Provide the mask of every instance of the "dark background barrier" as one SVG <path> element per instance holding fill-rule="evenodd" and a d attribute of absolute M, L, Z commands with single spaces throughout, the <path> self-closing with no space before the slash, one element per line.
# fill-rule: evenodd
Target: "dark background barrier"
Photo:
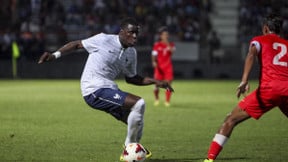
<path fill-rule="evenodd" d="M 47 62 L 42 64 L 38 64 L 36 60 L 29 60 L 22 58 L 19 59 L 17 64 L 18 66 L 18 78 L 43 78 L 41 79 L 50 78 L 80 78 L 83 69 L 85 64 L 86 59 L 88 55 L 85 51 L 79 51 L 63 57 L 59 59 L 52 62 Z M 235 63 L 228 63 L 216 64 L 202 63 L 199 61 L 192 61 L 179 60 L 173 61 L 174 69 L 174 74 L 176 79 L 241 79 L 242 67 L 243 65 Z M 146 52 L 144 51 L 138 53 L 138 73 L 142 75 L 149 76 L 153 77 L 153 69 L 151 65 L 150 51 L 148 49 Z M 11 60 L 0 60 L 0 78 L 12 78 L 12 65 Z M 251 78 L 257 78 L 258 69 L 256 65 L 251 74 Z"/>

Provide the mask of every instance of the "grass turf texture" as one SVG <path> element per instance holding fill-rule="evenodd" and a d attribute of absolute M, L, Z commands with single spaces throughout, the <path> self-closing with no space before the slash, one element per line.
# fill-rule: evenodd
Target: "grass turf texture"
<path fill-rule="evenodd" d="M 0 85 L 0 161 L 81 161 L 114 162 L 118 161 L 126 133 L 126 126 L 105 113 L 90 108 L 81 97 L 78 80 L 1 80 Z M 153 107 L 153 86 L 138 87 L 124 83 L 119 79 L 118 84 L 121 89 L 143 97 L 146 102 L 146 108 L 144 134 L 141 143 L 153 152 L 152 162 L 201 162 L 206 156 L 206 152 L 215 133 L 227 113 L 235 106 L 238 101 L 235 95 L 235 90 L 239 81 L 184 81 L 176 80 L 173 84 L 175 92 L 172 97 L 171 107 L 165 108 L 163 102 L 157 107 Z M 264 162 L 286 162 L 288 158 L 287 149 L 288 140 L 287 133 L 287 119 L 277 108 L 265 115 L 258 121 L 251 119 L 236 127 L 229 141 L 218 158 L 218 161 L 249 162 L 259 161 Z M 256 87 L 257 83 L 252 81 L 252 90 Z M 164 98 L 163 89 L 160 97 Z"/>

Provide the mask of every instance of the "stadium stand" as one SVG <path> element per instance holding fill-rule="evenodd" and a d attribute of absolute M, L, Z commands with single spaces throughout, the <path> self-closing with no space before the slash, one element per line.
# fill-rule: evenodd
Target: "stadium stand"
<path fill-rule="evenodd" d="M 242 65 L 246 53 L 248 40 L 259 31 L 259 27 L 262 15 L 272 11 L 279 11 L 285 17 L 284 26 L 284 36 L 288 37 L 288 17 L 287 2 L 283 0 L 219 0 L 215 1 L 209 0 L 147 0 L 143 1 L 139 0 L 80 0 L 0 0 L 1 5 L 0 10 L 0 77 L 11 77 L 11 67 L 10 63 L 11 55 L 11 45 L 13 41 L 17 41 L 21 55 L 18 62 L 19 66 L 19 76 L 24 77 L 41 78 L 45 77 L 52 78 L 56 77 L 69 78 L 79 77 L 81 70 L 75 74 L 69 69 L 62 69 L 69 72 L 47 72 L 39 75 L 39 68 L 46 70 L 45 66 L 41 67 L 34 64 L 43 51 L 53 51 L 66 42 L 77 39 L 81 39 L 100 32 L 113 33 L 118 33 L 118 20 L 123 17 L 128 16 L 132 16 L 137 18 L 141 24 L 141 35 L 137 47 L 139 50 L 141 62 L 139 65 L 140 71 L 151 71 L 150 58 L 150 51 L 155 38 L 156 28 L 163 25 L 169 26 L 172 41 L 185 44 L 190 43 L 199 47 L 199 59 L 195 61 L 174 61 L 176 77 L 183 78 L 195 78 L 199 77 L 212 78 L 238 78 L 240 72 L 230 71 Z M 209 60 L 209 38 L 212 32 L 216 31 L 221 41 L 221 50 L 216 55 L 220 57 L 221 61 L 214 65 Z M 56 64 L 62 68 L 67 64 L 75 66 L 76 69 L 82 69 L 83 65 L 79 60 L 84 60 L 86 57 L 72 56 Z"/>
<path fill-rule="evenodd" d="M 175 40 L 186 41 L 199 41 L 200 37 L 200 23 L 199 17 L 201 9 L 201 0 L 182 0 L 178 1 L 168 0 L 159 1 L 149 0 L 145 1 L 135 0 L 111 0 L 109 1 L 99 0 L 13 0 L 0 0 L 3 5 L 1 9 L 1 35 L 3 35 L 3 41 L 5 45 L 11 43 L 12 38 L 18 40 L 25 57 L 35 59 L 34 54 L 31 57 L 31 53 L 38 53 L 42 49 L 30 49 L 39 42 L 45 42 L 45 50 L 52 50 L 67 41 L 84 38 L 100 32 L 111 33 L 118 33 L 118 21 L 120 17 L 129 16 L 135 16 L 141 22 L 143 27 L 141 33 L 139 45 L 152 45 L 157 26 L 166 25 L 168 26 Z M 9 51 L 1 51 L 0 57 L 5 58 Z M 12 22 L 10 16 L 12 14 Z"/>

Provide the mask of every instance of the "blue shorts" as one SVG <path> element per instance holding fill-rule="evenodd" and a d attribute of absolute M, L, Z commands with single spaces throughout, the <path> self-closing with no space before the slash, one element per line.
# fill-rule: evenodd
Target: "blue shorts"
<path fill-rule="evenodd" d="M 130 110 L 128 109 L 126 110 L 122 108 L 124 104 L 126 96 L 129 94 L 120 90 L 116 90 L 108 88 L 102 88 L 95 91 L 96 92 L 89 94 L 91 95 L 84 96 L 84 99 L 88 105 L 95 109 L 107 112 L 108 113 L 115 117 L 116 119 L 120 120 L 124 118 L 125 117 L 127 117 L 130 112 Z"/>

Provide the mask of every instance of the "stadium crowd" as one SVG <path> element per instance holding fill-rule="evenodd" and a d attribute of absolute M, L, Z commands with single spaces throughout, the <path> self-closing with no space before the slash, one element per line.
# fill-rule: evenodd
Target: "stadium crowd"
<path fill-rule="evenodd" d="M 203 33 L 208 33 L 213 30 L 210 23 L 208 14 L 213 10 L 213 4 L 211 0 L 147 0 L 143 1 L 139 0 L 111 0 L 107 1 L 103 0 L 0 0 L 1 5 L 0 10 L 0 59 L 11 58 L 11 45 L 13 41 L 17 42 L 22 56 L 26 59 L 35 60 L 44 50 L 53 51 L 58 45 L 72 40 L 81 39 L 101 32 L 110 33 L 115 33 L 119 30 L 117 25 L 120 18 L 127 16 L 133 16 L 140 22 L 142 27 L 138 45 L 148 46 L 152 46 L 155 39 L 156 29 L 160 26 L 166 25 L 169 29 L 172 41 L 180 41 L 199 42 L 204 39 Z M 274 10 L 280 11 L 284 18 L 284 37 L 288 39 L 288 13 L 286 9 L 288 7 L 288 3 L 284 0 L 239 0 L 240 4 L 239 9 L 239 15 L 238 36 L 240 44 L 248 42 L 254 34 L 261 34 L 258 29 L 261 27 L 261 20 L 263 15 Z"/>
<path fill-rule="evenodd" d="M 0 58 L 10 58 L 11 42 L 16 40 L 19 46 L 22 55 L 26 56 L 26 58 L 33 59 L 37 58 L 44 50 L 52 50 L 58 45 L 71 40 L 80 39 L 100 32 L 111 33 L 115 33 L 118 31 L 117 20 L 122 17 L 129 16 L 133 16 L 142 23 L 141 34 L 139 41 L 140 45 L 152 45 L 154 41 L 154 37 L 157 27 L 164 25 L 168 26 L 174 40 L 187 41 L 199 41 L 200 37 L 200 19 L 201 9 L 210 10 L 211 4 L 209 0 L 147 0 L 143 1 L 139 0 L 110 0 L 108 1 L 102 0 L 15 0 L 0 0 L 1 6 L 0 12 L 1 12 L 0 22 L 1 26 L 0 31 L 1 38 L 0 39 L 1 45 Z"/>
<path fill-rule="evenodd" d="M 262 34 L 260 33 L 262 32 L 258 29 L 261 29 L 262 24 L 261 24 L 263 17 L 264 16 L 269 13 L 273 11 L 280 13 L 283 17 L 284 18 L 283 27 L 283 34 L 284 38 L 288 39 L 288 13 L 287 9 L 288 5 L 288 2 L 284 0 L 240 0 L 239 13 L 239 27 L 238 31 L 239 35 L 239 41 L 246 44 L 253 36 Z"/>

